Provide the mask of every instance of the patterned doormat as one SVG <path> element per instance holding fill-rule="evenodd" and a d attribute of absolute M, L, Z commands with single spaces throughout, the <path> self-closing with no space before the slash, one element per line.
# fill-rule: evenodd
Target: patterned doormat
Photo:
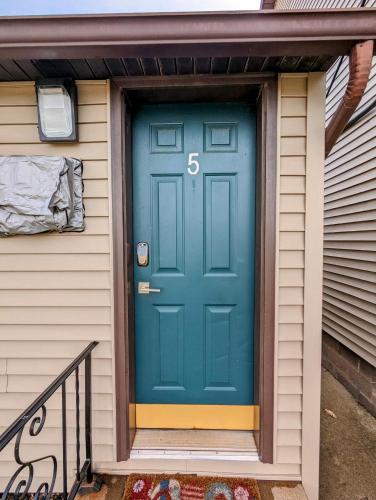
<path fill-rule="evenodd" d="M 131 474 L 127 479 L 124 496 L 123 500 L 215 500 L 261 500 L 257 482 L 253 479 L 213 477 L 182 475 L 157 475 Z"/>

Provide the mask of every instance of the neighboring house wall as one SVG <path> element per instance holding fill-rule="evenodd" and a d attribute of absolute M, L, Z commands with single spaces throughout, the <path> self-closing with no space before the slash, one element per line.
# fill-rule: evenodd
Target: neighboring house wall
<path fill-rule="evenodd" d="M 376 391 L 373 384 L 376 378 L 376 157 L 376 60 L 375 56 L 366 91 L 354 115 L 359 115 L 371 102 L 375 102 L 375 106 L 363 117 L 341 135 L 326 162 L 325 169 L 325 222 L 323 323 L 324 337 L 324 363 L 353 393 L 357 399 L 376 415 Z M 326 124 L 330 119 L 345 92 L 348 79 L 348 58 L 344 58 L 327 98 L 326 111 Z M 347 0 L 336 1 L 282 0 L 277 2 L 277 8 L 300 8 L 359 7 L 362 2 Z M 331 85 L 338 63 L 338 59 L 327 73 L 327 89 Z M 376 7 L 376 0 L 368 0 L 365 7 Z"/>
<path fill-rule="evenodd" d="M 275 462 L 272 466 L 258 462 L 189 460 L 185 461 L 134 459 L 116 464 L 113 444 L 114 426 L 113 400 L 114 396 L 113 363 L 112 265 L 109 190 L 109 127 L 107 122 L 108 86 L 102 82 L 79 82 L 79 144 L 52 145 L 40 143 L 37 135 L 34 84 L 9 83 L 0 85 L 0 154 L 38 154 L 69 155 L 84 159 L 85 197 L 87 229 L 83 234 L 54 234 L 16 237 L 0 240 L 1 264 L 0 289 L 0 427 L 6 427 L 45 386 L 93 339 L 101 342 L 94 352 L 94 394 L 93 398 L 94 458 L 97 471 L 109 472 L 168 470 L 201 473 L 241 474 L 264 478 L 298 479 L 303 477 L 313 499 L 317 496 L 319 421 L 321 278 L 316 271 L 322 260 L 322 193 L 323 159 L 317 151 L 323 150 L 324 78 L 322 74 L 281 75 L 279 83 L 279 146 L 277 208 L 278 236 L 277 240 L 275 386 Z M 57 395 L 51 402 L 46 424 L 48 428 L 40 435 L 40 447 L 28 446 L 34 456 L 51 451 L 51 442 L 56 453 L 60 437 L 60 399 Z M 13 469 L 11 451 L 6 455 L 0 454 L 0 475 L 3 481 Z"/>

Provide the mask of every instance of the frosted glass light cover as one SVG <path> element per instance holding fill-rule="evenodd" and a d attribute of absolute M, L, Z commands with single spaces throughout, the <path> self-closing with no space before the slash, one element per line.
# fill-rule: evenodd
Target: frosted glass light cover
<path fill-rule="evenodd" d="M 40 121 L 40 126 L 44 135 L 48 138 L 65 138 L 71 136 L 73 131 L 72 108 L 72 102 L 70 96 L 67 91 L 63 86 L 50 86 L 46 87 L 40 86 L 38 89 L 38 98 Z"/>

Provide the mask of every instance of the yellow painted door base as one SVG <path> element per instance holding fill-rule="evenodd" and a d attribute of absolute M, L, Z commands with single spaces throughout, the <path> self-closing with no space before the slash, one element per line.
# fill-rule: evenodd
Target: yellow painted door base
<path fill-rule="evenodd" d="M 235 430 L 254 430 L 257 428 L 258 416 L 258 406 L 222 405 L 191 405 L 159 404 L 136 404 L 136 428 L 161 429 L 212 429 Z"/>

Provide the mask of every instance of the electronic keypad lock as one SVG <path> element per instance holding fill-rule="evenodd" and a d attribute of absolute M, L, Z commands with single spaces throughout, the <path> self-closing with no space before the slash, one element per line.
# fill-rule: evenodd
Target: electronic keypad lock
<path fill-rule="evenodd" d="M 140 267 L 147 267 L 149 264 L 149 244 L 146 242 L 139 242 L 137 245 L 137 265 Z"/>

